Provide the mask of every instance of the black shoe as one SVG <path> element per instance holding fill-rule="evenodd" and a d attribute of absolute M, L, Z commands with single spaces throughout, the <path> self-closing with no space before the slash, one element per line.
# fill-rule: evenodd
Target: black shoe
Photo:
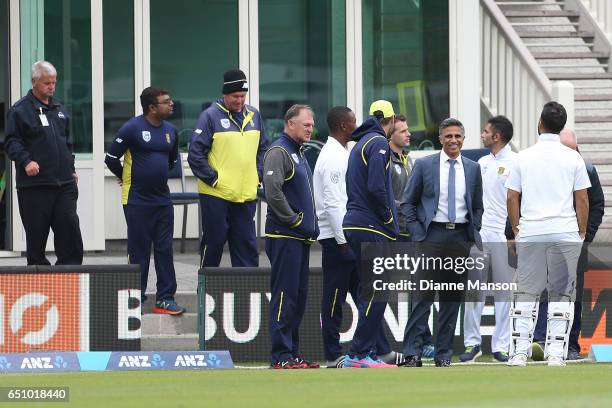
<path fill-rule="evenodd" d="M 583 358 L 578 351 L 572 350 L 568 350 L 568 353 L 566 359 L 568 361 L 572 361 L 583 360 Z"/>
<path fill-rule="evenodd" d="M 448 367 L 451 365 L 451 361 L 448 359 L 443 359 L 439 360 L 435 360 L 435 366 L 438 367 Z"/>
<path fill-rule="evenodd" d="M 406 355 L 404 361 L 402 365 L 406 367 L 422 367 L 422 361 L 420 357 Z"/>

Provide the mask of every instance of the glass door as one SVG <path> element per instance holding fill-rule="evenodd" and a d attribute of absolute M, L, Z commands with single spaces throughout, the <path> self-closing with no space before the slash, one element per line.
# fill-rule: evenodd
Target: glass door
<path fill-rule="evenodd" d="M 6 122 L 6 115 L 7 111 L 10 106 L 9 85 L 9 73 L 10 69 L 9 60 L 9 42 L 8 0 L 0 0 L 0 250 L 6 250 L 10 242 L 10 224 L 8 214 L 10 214 L 9 210 L 10 193 L 6 191 L 6 187 L 11 183 L 6 181 L 10 178 L 10 162 L 7 163 L 6 156 L 4 150 L 4 145 Z"/>

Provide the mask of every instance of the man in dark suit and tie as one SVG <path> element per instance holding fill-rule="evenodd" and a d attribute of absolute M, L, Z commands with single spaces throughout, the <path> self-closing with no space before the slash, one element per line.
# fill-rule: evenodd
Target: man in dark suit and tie
<path fill-rule="evenodd" d="M 483 210 L 481 173 L 478 163 L 461 156 L 461 150 L 465 136 L 464 127 L 458 119 L 448 118 L 439 125 L 439 139 L 443 149 L 440 153 L 425 157 L 416 161 L 410 180 L 404 192 L 401 207 L 413 242 L 424 242 L 423 251 L 427 257 L 468 257 L 471 241 L 481 245 L 479 232 Z M 421 357 L 424 335 L 428 326 L 428 318 L 435 296 L 436 290 L 418 290 L 413 293 L 413 308 L 405 329 L 404 342 L 405 365 L 409 367 L 422 367 Z M 439 291 L 440 305 L 436 337 L 434 360 L 437 367 L 449 366 L 453 352 L 452 345 L 462 293 L 456 290 Z M 417 275 L 417 290 L 420 286 L 418 280 L 433 280 L 437 282 L 456 283 L 465 282 L 465 274 L 459 274 L 452 270 L 422 270 Z"/>

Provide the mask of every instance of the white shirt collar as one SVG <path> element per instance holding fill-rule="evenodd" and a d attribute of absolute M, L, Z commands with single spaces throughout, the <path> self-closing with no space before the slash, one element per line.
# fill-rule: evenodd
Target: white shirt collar
<path fill-rule="evenodd" d="M 512 151 L 512 150 L 509 143 L 508 142 L 495 156 L 492 152 L 491 155 L 492 156 L 497 159 L 502 159 L 509 155 Z"/>
<path fill-rule="evenodd" d="M 539 135 L 538 142 L 555 142 L 560 143 L 560 138 L 558 134 L 547 133 L 543 133 Z"/>
<path fill-rule="evenodd" d="M 450 159 L 448 155 L 442 150 L 440 152 L 440 164 L 442 165 L 448 161 Z M 461 152 L 456 158 L 457 164 L 462 166 L 462 159 Z"/>
<path fill-rule="evenodd" d="M 336 138 L 330 135 L 327 140 L 327 143 L 331 143 L 336 148 L 340 148 L 344 150 L 348 150 L 348 144 L 346 147 L 341 144 Z"/>

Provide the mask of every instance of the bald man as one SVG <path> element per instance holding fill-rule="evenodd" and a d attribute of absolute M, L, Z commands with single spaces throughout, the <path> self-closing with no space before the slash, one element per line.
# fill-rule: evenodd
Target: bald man
<path fill-rule="evenodd" d="M 591 187 L 587 189 L 587 193 L 589 202 L 589 209 L 586 235 L 584 241 L 587 245 L 592 242 L 603 218 L 605 203 L 603 192 L 597 172 L 593 164 L 585 160 L 586 169 L 591 183 Z M 582 296 L 584 284 L 584 272 L 588 269 L 587 254 L 587 246 L 584 245 L 578 263 L 576 287 L 576 299 L 574 303 L 574 319 L 570 333 L 567 360 L 577 360 L 581 359 L 580 351 L 581 349 L 578 341 L 581 325 Z M 543 359 L 543 349 L 546 338 L 546 320 L 548 304 L 546 299 L 543 295 L 540 304 L 540 310 L 534 336 L 532 355 L 533 360 L 539 360 Z M 568 128 L 564 128 L 559 134 L 561 143 L 571 149 L 578 151 L 577 137 L 574 131 Z"/>

